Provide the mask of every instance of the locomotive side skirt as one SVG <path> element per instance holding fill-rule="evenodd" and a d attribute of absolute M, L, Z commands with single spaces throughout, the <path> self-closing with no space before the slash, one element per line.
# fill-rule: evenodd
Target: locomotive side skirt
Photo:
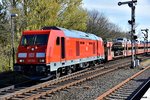
<path fill-rule="evenodd" d="M 52 62 L 49 64 L 46 65 L 49 66 L 50 66 L 50 70 L 52 71 L 56 71 L 58 68 L 68 66 L 74 65 L 87 62 L 99 60 L 101 60 L 105 58 L 101 56 L 95 56 L 95 57 L 81 58 L 82 59 L 69 60 L 61 62 Z"/>

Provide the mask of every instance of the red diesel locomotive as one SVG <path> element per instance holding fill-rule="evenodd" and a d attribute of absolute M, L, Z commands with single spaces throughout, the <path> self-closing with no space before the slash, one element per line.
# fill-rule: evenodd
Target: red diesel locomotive
<path fill-rule="evenodd" d="M 17 62 L 14 67 L 14 70 L 17 71 L 22 72 L 22 73 L 35 79 L 41 79 L 50 78 L 50 77 L 55 74 L 57 78 L 58 77 L 63 73 L 70 73 L 75 70 L 79 68 L 83 68 L 87 67 L 92 64 L 99 63 L 105 59 L 103 42 L 102 38 L 99 37 L 93 34 L 81 32 L 80 31 L 70 30 L 64 28 L 56 27 L 45 27 L 41 30 L 38 30 L 24 31 L 22 35 L 17 54 Z"/>

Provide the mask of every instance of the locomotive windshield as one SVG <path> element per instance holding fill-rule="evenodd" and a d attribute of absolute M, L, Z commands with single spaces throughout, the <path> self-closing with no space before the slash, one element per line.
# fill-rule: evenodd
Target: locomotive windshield
<path fill-rule="evenodd" d="M 48 40 L 48 34 L 39 34 L 37 35 L 23 35 L 21 42 L 21 45 L 25 46 L 30 45 L 46 45 Z"/>

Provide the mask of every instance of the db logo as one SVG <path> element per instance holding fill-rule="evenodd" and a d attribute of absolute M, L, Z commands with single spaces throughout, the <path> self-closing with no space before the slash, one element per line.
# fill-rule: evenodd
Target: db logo
<path fill-rule="evenodd" d="M 29 53 L 29 57 L 31 58 L 34 57 L 34 53 Z"/>

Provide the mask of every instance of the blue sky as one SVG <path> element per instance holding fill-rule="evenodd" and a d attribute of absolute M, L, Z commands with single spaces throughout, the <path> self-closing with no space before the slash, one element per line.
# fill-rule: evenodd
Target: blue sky
<path fill-rule="evenodd" d="M 83 7 L 89 10 L 93 10 L 94 9 L 99 11 L 100 12 L 104 13 L 107 18 L 112 22 L 116 24 L 120 27 L 122 28 L 122 30 L 126 31 L 130 31 L 130 27 L 128 23 L 128 20 L 131 19 L 131 9 L 127 6 L 129 5 L 126 5 L 118 6 L 118 2 L 131 1 L 129 0 L 83 0 Z M 135 16 L 137 26 L 136 29 L 136 35 L 137 33 L 139 37 L 143 37 L 143 36 L 140 30 L 143 29 L 148 28 L 149 30 L 149 41 L 150 39 L 150 0 L 136 0 L 138 1 L 136 7 L 136 11 L 135 9 L 136 13 Z"/>

